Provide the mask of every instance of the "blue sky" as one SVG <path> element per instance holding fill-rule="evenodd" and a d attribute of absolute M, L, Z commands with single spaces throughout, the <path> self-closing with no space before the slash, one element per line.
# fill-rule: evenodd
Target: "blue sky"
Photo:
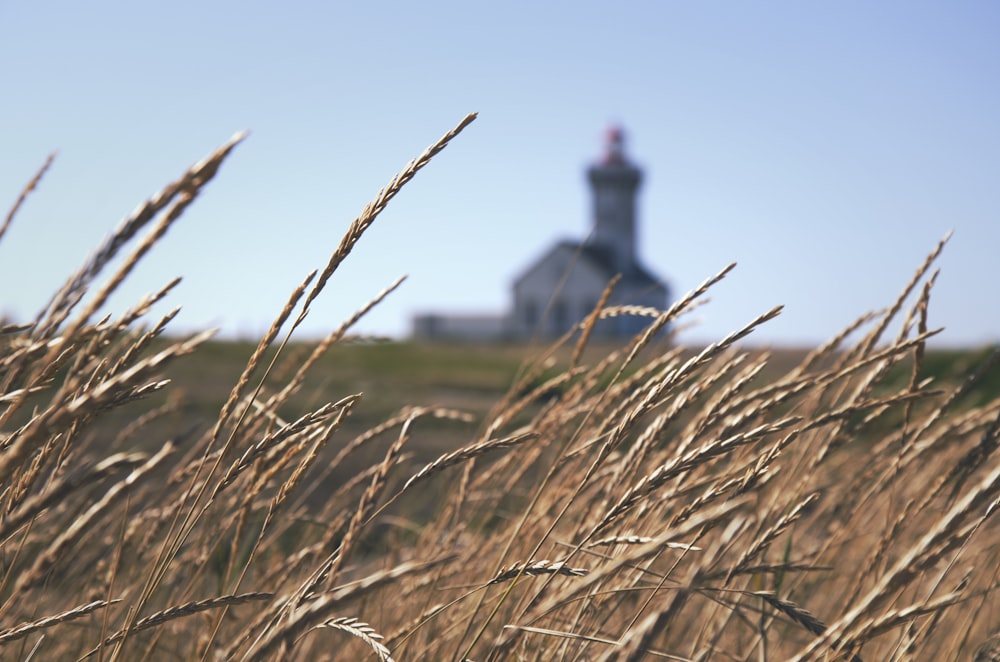
<path fill-rule="evenodd" d="M 610 122 L 625 125 L 630 156 L 646 170 L 640 197 L 640 256 L 680 294 L 734 260 L 740 264 L 695 316 L 699 325 L 684 334 L 692 342 L 718 338 L 778 303 L 786 312 L 756 333 L 756 343 L 805 344 L 825 340 L 865 311 L 889 304 L 940 237 L 954 228 L 931 305 L 931 325 L 947 327 L 940 344 L 971 345 L 1000 341 L 995 273 L 1000 234 L 1000 9 L 996 2 L 533 2 L 311 3 L 295 2 L 0 2 L 0 205 L 6 210 L 49 153 L 58 150 L 56 163 L 0 244 L 0 312 L 29 318 L 131 209 L 239 130 L 252 131 L 209 187 L 111 303 L 116 312 L 178 275 L 185 279 L 162 309 L 182 305 L 177 332 L 219 325 L 227 335 L 259 335 L 307 272 L 323 265 L 350 221 L 399 169 L 472 110 L 480 117 L 391 203 L 332 281 L 304 327 L 307 336 L 325 333 L 402 273 L 409 281 L 360 325 L 361 331 L 402 336 L 416 311 L 500 311 L 508 305 L 510 280 L 558 239 L 584 237 L 590 221 L 584 168 L 601 153 L 602 134 Z"/>

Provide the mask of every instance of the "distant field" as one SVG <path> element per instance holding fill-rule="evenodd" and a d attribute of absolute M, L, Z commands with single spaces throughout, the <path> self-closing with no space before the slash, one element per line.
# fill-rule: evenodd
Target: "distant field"
<path fill-rule="evenodd" d="M 467 409 L 472 413 L 484 414 L 509 390 L 524 363 L 542 352 L 544 346 L 401 342 L 346 343 L 335 346 L 319 361 L 300 393 L 289 402 L 290 413 L 301 412 L 331 398 L 359 392 L 366 395 L 353 415 L 361 423 L 373 424 L 403 405 L 434 405 Z M 214 417 L 254 348 L 253 342 L 209 341 L 202 346 L 196 357 L 179 360 L 171 373 L 175 389 L 194 405 Z M 991 348 L 928 350 L 922 368 L 925 376 L 940 381 L 951 381 L 974 370 L 992 352 Z M 782 375 L 800 363 L 809 349 L 757 348 L 750 346 L 750 353 L 769 355 L 768 364 L 759 377 L 764 380 Z M 990 374 L 974 388 L 982 402 L 1000 395 L 1000 370 Z M 292 356 L 308 353 L 313 344 L 292 344 L 286 351 Z M 892 379 L 906 379 L 905 366 L 894 368 Z M 555 353 L 555 358 L 564 362 L 569 359 L 569 349 Z M 279 365 L 274 382 L 280 383 L 283 375 Z M 688 348 L 689 355 L 702 348 Z M 590 352 L 599 353 L 603 348 L 595 347 Z"/>
<path fill-rule="evenodd" d="M 323 453 L 329 459 L 342 444 L 409 407 L 438 407 L 469 413 L 471 422 L 426 417 L 416 425 L 418 433 L 408 448 L 413 466 L 468 444 L 480 434 L 490 412 L 509 393 L 524 366 L 543 352 L 544 346 L 402 342 L 346 343 L 333 346 L 313 367 L 299 391 L 289 399 L 280 412 L 285 420 L 292 420 L 328 402 L 358 393 L 363 395 Z M 112 440 L 136 413 L 170 401 L 177 405 L 176 412 L 146 426 L 146 434 L 121 444 L 116 450 L 151 450 L 173 435 L 210 428 L 254 349 L 254 343 L 233 341 L 208 341 L 192 356 L 179 359 L 168 373 L 172 383 L 168 393 L 121 408 L 104 418 L 93 432 Z M 930 350 L 923 359 L 923 375 L 937 383 L 954 384 L 973 372 L 992 353 L 989 348 L 970 350 Z M 758 385 L 776 381 L 800 364 L 808 349 L 750 348 L 749 355 L 769 358 L 754 382 Z M 283 385 L 293 367 L 313 350 L 315 343 L 294 343 L 285 349 L 287 361 L 279 362 L 262 391 L 264 397 Z M 363 467 L 381 457 L 392 438 L 386 435 L 328 477 L 333 484 L 348 478 Z M 969 405 L 986 403 L 1000 396 L 1000 367 L 987 374 L 963 399 Z M 901 388 L 909 377 L 910 363 L 897 364 L 884 381 L 886 391 Z M 538 384 L 565 369 L 571 355 L 568 347 L 554 353 L 552 367 L 532 382 Z M 642 367 L 641 359 L 668 350 L 668 344 L 651 346 L 625 374 L 633 374 Z M 609 353 L 615 346 L 594 346 L 584 358 Z M 681 355 L 690 357 L 703 348 L 687 348 Z"/>
<path fill-rule="evenodd" d="M 349 431 L 375 425 L 404 406 L 438 406 L 465 410 L 480 419 L 509 391 L 524 364 L 544 351 L 542 346 L 446 343 L 397 342 L 342 343 L 331 347 L 310 372 L 301 389 L 285 403 L 284 417 L 296 417 L 323 403 L 360 392 L 363 396 L 344 425 Z M 156 423 L 150 436 L 159 439 L 185 425 L 212 424 L 255 347 L 252 342 L 211 340 L 202 344 L 194 355 L 176 360 L 167 375 L 172 382 L 168 393 L 125 407 L 101 422 L 110 435 L 138 411 L 170 401 L 180 404 L 179 413 Z M 923 375 L 949 384 L 974 370 L 992 352 L 990 348 L 962 350 L 929 350 L 924 358 Z M 749 347 L 750 354 L 770 356 L 758 379 L 762 382 L 779 377 L 799 364 L 808 349 L 757 348 Z M 316 343 L 294 343 L 285 349 L 286 360 L 278 363 L 270 379 L 264 384 L 264 393 L 281 386 L 289 371 L 282 366 L 294 365 L 313 349 Z M 971 401 L 986 402 L 1000 395 L 1000 369 L 987 374 L 968 397 Z M 475 434 L 470 425 L 427 421 L 441 428 L 452 441 Z M 896 366 L 887 381 L 891 384 L 907 378 L 907 366 Z M 568 348 L 555 353 L 556 366 L 570 358 Z M 591 353 L 606 352 L 611 346 L 597 347 Z M 701 348 L 689 348 L 686 352 L 689 356 Z"/>

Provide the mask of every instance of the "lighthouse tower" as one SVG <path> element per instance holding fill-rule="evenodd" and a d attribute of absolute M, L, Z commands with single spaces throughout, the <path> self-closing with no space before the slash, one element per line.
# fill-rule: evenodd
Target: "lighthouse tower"
<path fill-rule="evenodd" d="M 606 251 L 614 270 L 626 277 L 632 275 L 638 264 L 636 252 L 636 194 L 641 181 L 641 171 L 626 159 L 624 148 L 624 131 L 619 127 L 612 127 L 607 131 L 605 151 L 601 159 L 587 170 L 587 176 L 592 190 L 593 202 L 593 230 L 589 243 Z"/>

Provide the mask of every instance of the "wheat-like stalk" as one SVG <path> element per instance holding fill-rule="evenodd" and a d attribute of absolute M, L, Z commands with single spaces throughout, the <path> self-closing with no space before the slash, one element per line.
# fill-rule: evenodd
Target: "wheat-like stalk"
<path fill-rule="evenodd" d="M 338 617 L 324 622 L 321 626 L 346 632 L 358 638 L 368 645 L 382 662 L 393 662 L 390 651 L 380 640 L 385 638 L 376 632 L 370 625 L 355 618 Z"/>
<path fill-rule="evenodd" d="M 523 575 L 529 576 L 552 575 L 577 576 L 584 576 L 588 573 L 588 569 L 569 567 L 565 561 L 551 561 L 543 560 L 513 564 L 497 573 L 486 585 L 491 585 L 515 579 Z"/>
<path fill-rule="evenodd" d="M 112 604 L 120 602 L 120 600 L 107 601 L 101 600 L 96 600 L 61 613 L 39 619 L 30 623 L 26 623 L 0 632 L 0 645 L 22 638 L 34 632 L 54 626 L 58 624 L 80 618 L 90 614 L 97 610 L 105 608 Z"/>

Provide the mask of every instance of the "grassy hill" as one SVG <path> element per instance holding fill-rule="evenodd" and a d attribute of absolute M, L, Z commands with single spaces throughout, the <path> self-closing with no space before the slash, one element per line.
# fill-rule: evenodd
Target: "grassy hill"
<path fill-rule="evenodd" d="M 509 391 L 525 363 L 543 353 L 543 346 L 412 342 L 345 343 L 332 347 L 317 363 L 298 394 L 288 402 L 288 416 L 299 415 L 321 403 L 357 392 L 364 396 L 353 414 L 359 425 L 373 425 L 403 406 L 436 406 L 463 409 L 483 417 Z M 254 349 L 253 342 L 210 341 L 201 346 L 196 357 L 179 360 L 170 373 L 174 391 L 211 420 L 218 411 Z M 989 348 L 928 350 L 923 358 L 922 377 L 940 383 L 952 383 L 980 369 L 995 350 Z M 808 349 L 758 348 L 751 346 L 746 350 L 754 355 L 767 355 L 769 360 L 759 376 L 762 381 L 776 378 L 794 368 L 808 353 Z M 1000 369 L 987 371 L 968 397 L 978 404 L 1000 396 Z M 909 378 L 912 362 L 896 366 L 886 382 L 893 387 Z M 284 351 L 290 355 L 289 364 L 311 351 L 315 343 L 293 343 Z M 287 375 L 279 364 L 271 381 L 280 384 Z M 555 353 L 554 360 L 567 363 L 571 353 L 566 349 Z M 594 348 L 591 353 L 608 352 L 609 346 Z M 701 348 L 688 348 L 685 355 L 692 356 Z"/>
<path fill-rule="evenodd" d="M 672 347 L 662 333 L 727 273 L 723 271 L 665 311 L 646 311 L 648 331 L 617 346 L 585 342 L 598 319 L 636 311 L 599 304 L 574 336 L 551 348 L 353 343 L 338 332 L 326 344 L 278 346 L 387 202 L 470 120 L 471 116 L 402 171 L 354 221 L 322 270 L 296 290 L 260 345 L 168 336 L 169 318 L 149 322 L 150 306 L 171 287 L 101 321 L 102 304 L 212 177 L 235 143 L 228 143 L 137 209 L 28 325 L 0 325 L 0 655 L 3 659 L 192 660 L 640 660 L 1000 660 L 998 575 L 1000 483 L 1000 392 L 995 351 L 928 352 L 927 312 L 938 245 L 894 304 L 855 323 L 828 345 L 808 351 L 745 349 L 741 341 L 780 312 L 776 308 L 705 348 Z"/>

